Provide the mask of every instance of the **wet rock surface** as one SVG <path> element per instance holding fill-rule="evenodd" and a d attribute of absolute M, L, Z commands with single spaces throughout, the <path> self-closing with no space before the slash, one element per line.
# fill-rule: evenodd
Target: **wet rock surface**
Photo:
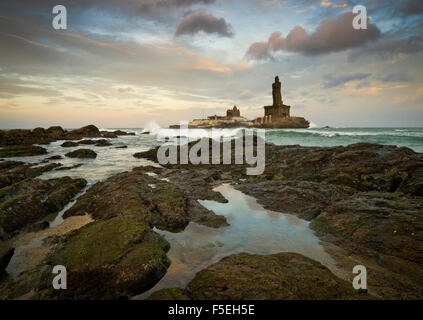
<path fill-rule="evenodd" d="M 119 174 L 95 185 L 83 195 L 73 207 L 65 213 L 65 217 L 76 215 L 82 215 L 88 212 L 94 219 L 107 219 L 121 215 L 135 216 L 145 222 L 160 228 L 168 230 L 183 230 L 190 221 L 194 221 L 217 227 L 226 225 L 226 221 L 224 217 L 218 216 L 203 207 L 190 195 L 180 188 L 175 184 L 166 182 L 150 176 L 145 173 L 151 168 L 140 168 L 129 172 Z"/>
<path fill-rule="evenodd" d="M 84 164 L 75 164 L 75 165 L 67 167 L 59 167 L 54 170 L 58 171 L 62 171 L 71 170 L 82 166 Z"/>
<path fill-rule="evenodd" d="M 0 157 L 8 158 L 9 157 L 15 157 L 34 156 L 48 154 L 46 149 L 39 146 L 28 146 L 22 145 L 24 146 L 9 146 L 1 147 L 0 150 Z"/>
<path fill-rule="evenodd" d="M 24 180 L 4 188 L 0 189 L 0 226 L 7 235 L 11 235 L 29 224 L 37 222 L 41 219 L 51 214 L 60 211 L 86 184 L 85 179 L 72 179 L 67 176 L 62 178 L 48 180 L 32 179 Z"/>
<path fill-rule="evenodd" d="M 111 146 L 112 145 L 108 140 L 104 139 L 93 140 L 87 139 L 82 140 L 77 142 L 72 141 L 68 141 L 64 142 L 61 146 L 67 148 L 72 147 L 76 147 L 82 145 L 93 145 L 99 147 Z"/>
<path fill-rule="evenodd" d="M 77 142 L 67 141 L 62 144 L 60 145 L 65 148 L 76 147 L 80 145 Z"/>
<path fill-rule="evenodd" d="M 0 146 L 16 146 L 21 145 L 44 144 L 59 140 L 79 140 L 85 138 L 98 138 L 102 137 L 107 138 L 115 138 L 120 135 L 135 135 L 135 133 L 130 133 L 118 130 L 114 132 L 100 131 L 95 125 L 90 125 L 77 129 L 68 131 L 59 126 L 54 126 L 47 129 L 42 128 L 38 128 L 31 130 L 16 129 L 12 130 L 0 130 Z"/>
<path fill-rule="evenodd" d="M 76 150 L 65 154 L 66 157 L 73 158 L 90 159 L 94 159 L 97 157 L 97 153 L 92 150 L 88 149 L 78 149 Z"/>
<path fill-rule="evenodd" d="M 59 243 L 46 259 L 46 267 L 38 287 L 38 293 L 42 298 L 77 299 L 111 299 L 126 298 L 151 286 L 164 275 L 170 262 L 165 255 L 170 246 L 162 237 L 152 231 L 148 225 L 130 217 L 117 217 L 111 219 L 94 222 L 72 233 Z M 53 276 L 50 270 L 57 264 L 66 265 L 68 272 L 68 290 L 55 291 L 50 289 Z"/>
<path fill-rule="evenodd" d="M 58 167 L 62 164 L 54 163 L 48 164 L 40 166 L 35 166 L 31 164 L 26 164 L 22 162 L 18 161 L 3 161 L 0 165 L 0 189 L 26 179 L 34 178 L 44 173 L 52 170 Z"/>
<path fill-rule="evenodd" d="M 295 253 L 280 253 L 269 255 L 259 255 L 239 254 L 226 257 L 196 274 L 195 278 L 189 283 L 185 289 L 165 289 L 152 294 L 151 299 L 173 299 L 180 300 L 184 299 L 203 300 L 286 300 L 351 299 L 368 299 L 372 296 L 357 293 L 348 282 L 340 279 L 318 262 Z"/>

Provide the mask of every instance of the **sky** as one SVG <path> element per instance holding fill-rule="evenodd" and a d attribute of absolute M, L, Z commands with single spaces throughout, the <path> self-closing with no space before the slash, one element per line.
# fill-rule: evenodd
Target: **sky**
<path fill-rule="evenodd" d="M 152 121 L 164 126 L 216 114 L 224 114 L 227 108 L 237 105 L 243 116 L 251 119 L 263 115 L 263 107 L 272 103 L 271 86 L 276 75 L 281 79 L 283 102 L 291 106 L 291 115 L 305 117 L 317 126 L 382 127 L 423 127 L 423 0 L 142 0 L 16 0 L 0 2 L 0 128 L 30 128 L 60 125 L 66 128 L 74 128 L 93 123 L 101 128 L 140 128 Z M 369 19 L 367 29 L 357 30 L 352 28 L 353 8 L 357 5 L 365 5 Z M 59 3 L 67 8 L 67 30 L 55 30 L 51 24 L 55 16 L 51 10 Z"/>

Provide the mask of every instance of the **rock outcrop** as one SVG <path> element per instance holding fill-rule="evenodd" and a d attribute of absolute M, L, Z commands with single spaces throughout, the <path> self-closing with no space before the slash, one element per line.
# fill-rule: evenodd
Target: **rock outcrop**
<path fill-rule="evenodd" d="M 59 140 L 79 140 L 85 138 L 98 138 L 102 137 L 107 138 L 115 138 L 120 135 L 135 135 L 135 133 L 130 133 L 118 130 L 113 132 L 101 131 L 94 125 L 89 125 L 81 128 L 69 131 L 64 130 L 61 126 L 54 126 L 47 129 L 39 128 L 32 130 L 15 129 L 11 130 L 0 130 L 0 146 L 16 146 L 38 144 L 47 144 Z"/>
<path fill-rule="evenodd" d="M 169 183 L 149 176 L 145 173 L 147 169 L 141 168 L 131 172 L 121 173 L 93 186 L 82 196 L 78 200 L 76 204 L 65 213 L 65 217 L 76 215 L 83 215 L 88 212 L 94 219 L 108 219 L 122 215 L 127 216 L 134 216 L 141 221 L 155 226 L 159 228 L 175 231 L 184 229 L 190 221 L 196 221 L 205 225 L 218 227 L 227 225 L 224 216 L 219 216 L 199 205 L 194 196 L 180 188 L 177 184 Z"/>
<path fill-rule="evenodd" d="M 41 166 L 34 166 L 31 164 L 25 164 L 21 162 L 17 161 L 4 161 L 0 163 L 0 189 L 5 187 L 16 183 L 26 179 L 30 179 L 39 176 L 44 173 L 52 170 L 58 167 L 62 164 L 53 163 Z"/>
<path fill-rule="evenodd" d="M 195 278 L 188 284 L 185 290 L 177 289 L 165 289 L 152 294 L 149 299 L 181 300 L 185 299 L 202 300 L 323 300 L 346 299 L 368 299 L 372 296 L 361 294 L 354 290 L 349 282 L 340 279 L 324 266 L 311 259 L 295 253 L 279 253 L 271 255 L 259 255 L 239 254 L 226 257 L 196 274 Z"/>
<path fill-rule="evenodd" d="M 78 149 L 76 150 L 65 154 L 65 156 L 72 158 L 90 159 L 94 159 L 97 157 L 97 153 L 92 150 L 88 149 Z"/>
<path fill-rule="evenodd" d="M 0 227 L 7 235 L 11 235 L 29 224 L 34 223 L 51 214 L 59 212 L 87 183 L 84 179 L 72 179 L 68 177 L 47 180 L 33 179 L 24 180 L 4 188 L 0 189 Z"/>
<path fill-rule="evenodd" d="M 63 143 L 62 142 L 61 147 L 68 148 L 75 147 L 79 146 L 79 143 L 71 141 L 67 141 Z"/>
<path fill-rule="evenodd" d="M 48 257 L 44 275 L 38 287 L 39 294 L 44 298 L 75 299 L 110 299 L 127 298 L 152 286 L 164 275 L 170 262 L 166 256 L 169 246 L 166 240 L 152 231 L 148 225 L 130 217 L 116 217 L 111 219 L 94 222 L 72 233 L 62 241 Z M 68 275 L 67 282 L 68 290 L 51 290 L 51 283 L 53 276 L 51 272 L 52 267 L 59 264 L 66 266 Z"/>
<path fill-rule="evenodd" d="M 266 209 L 294 214 L 311 222 L 311 228 L 317 232 L 327 250 L 334 255 L 340 265 L 350 272 L 355 265 L 362 264 L 368 268 L 369 276 L 369 285 L 374 295 L 387 299 L 422 299 L 423 293 L 423 262 L 421 254 L 423 249 L 423 206 L 422 188 L 423 182 L 423 155 L 415 152 L 408 148 L 364 143 L 360 143 L 344 147 L 311 147 L 266 145 L 266 167 L 264 173 L 258 176 L 246 176 L 246 165 L 165 165 L 167 171 L 166 176 L 177 181 L 181 185 L 206 172 L 209 178 L 202 179 L 202 189 L 206 190 L 222 183 L 232 183 L 237 189 L 256 198 Z M 157 149 L 136 155 L 156 162 Z M 194 184 L 194 188 L 201 189 Z"/>
<path fill-rule="evenodd" d="M 25 145 L 19 146 L 21 145 L 16 145 L 18 146 L 9 146 L 1 147 L 0 150 L 0 157 L 6 158 L 13 157 L 21 157 L 32 156 L 43 155 L 47 154 L 47 150 L 46 149 L 39 146 Z"/>

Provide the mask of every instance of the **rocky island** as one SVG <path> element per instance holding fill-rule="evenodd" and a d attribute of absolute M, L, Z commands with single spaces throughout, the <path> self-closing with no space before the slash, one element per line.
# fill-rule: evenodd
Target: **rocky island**
<path fill-rule="evenodd" d="M 310 123 L 304 117 L 294 117 L 290 115 L 291 106 L 283 104 L 281 89 L 281 83 L 277 75 L 272 86 L 273 105 L 264 107 L 264 116 L 255 118 L 253 121 L 240 116 L 240 111 L 235 105 L 232 109 L 228 109 L 226 116 L 220 116 L 216 115 L 210 116 L 206 119 L 197 119 L 189 122 L 188 127 L 191 128 L 234 128 L 238 127 L 255 128 L 309 128 Z M 178 129 L 180 125 L 173 125 L 169 127 L 173 129 Z"/>

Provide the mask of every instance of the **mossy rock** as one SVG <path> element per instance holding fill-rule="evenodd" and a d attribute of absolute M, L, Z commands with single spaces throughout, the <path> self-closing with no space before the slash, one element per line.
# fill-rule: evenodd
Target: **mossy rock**
<path fill-rule="evenodd" d="M 188 285 L 184 294 L 195 300 L 286 300 L 355 299 L 368 299 L 372 296 L 359 293 L 353 289 L 352 284 L 335 276 L 329 269 L 318 262 L 296 253 L 280 253 L 269 255 L 260 255 L 238 254 L 229 256 L 197 273 L 195 277 Z"/>
<path fill-rule="evenodd" d="M 168 242 L 159 235 L 152 231 L 148 225 L 135 219 L 126 217 L 119 217 L 107 220 L 94 222 L 72 233 L 47 257 L 47 264 L 51 266 L 62 265 L 67 268 L 67 290 L 55 291 L 50 289 L 53 276 L 50 271 L 45 274 L 44 286 L 48 297 L 54 296 L 61 299 L 110 299 L 125 298 L 142 292 L 153 286 L 165 273 L 170 263 L 166 255 L 169 248 Z"/>
<path fill-rule="evenodd" d="M 0 226 L 7 234 L 11 234 L 21 229 L 27 225 L 38 221 L 51 214 L 59 211 L 81 190 L 87 185 L 85 179 L 72 179 L 69 177 L 60 178 L 47 180 L 35 179 L 27 179 L 20 182 L 4 188 L 0 189 Z"/>

